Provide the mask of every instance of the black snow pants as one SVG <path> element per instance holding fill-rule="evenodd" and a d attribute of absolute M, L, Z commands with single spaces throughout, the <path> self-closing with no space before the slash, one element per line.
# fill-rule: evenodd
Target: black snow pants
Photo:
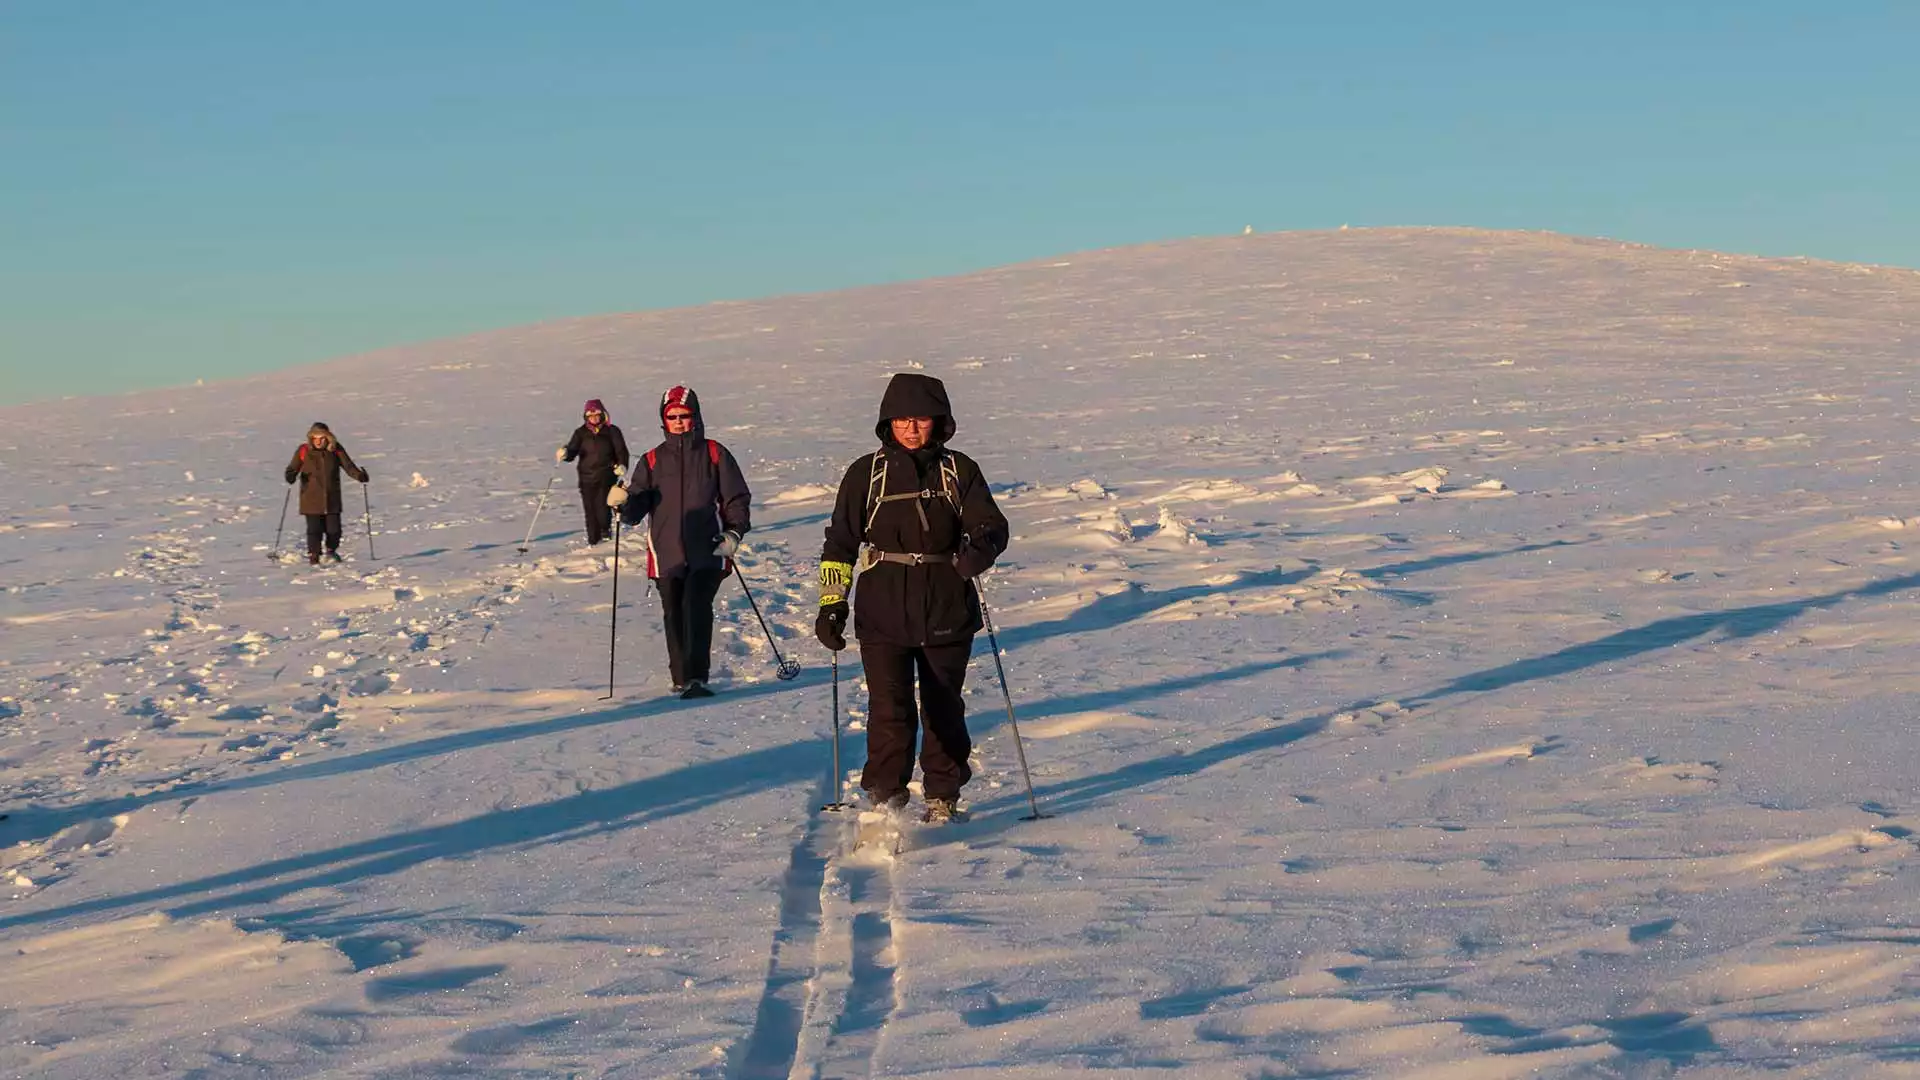
<path fill-rule="evenodd" d="M 304 515 L 307 527 L 307 549 L 310 557 L 317 557 L 321 554 L 323 538 L 327 552 L 337 552 L 342 536 L 342 515 L 338 513 Z"/>
<path fill-rule="evenodd" d="M 923 725 L 926 733 L 919 753 L 924 795 L 928 798 L 956 799 L 972 775 L 968 763 L 971 747 L 962 692 L 972 648 L 971 639 L 960 643 L 918 647 L 862 642 L 859 649 L 871 702 L 867 728 L 867 759 L 860 783 L 877 805 L 905 792 L 912 775 L 916 737 Z M 918 683 L 918 707 L 915 696 L 916 674 Z"/>
<path fill-rule="evenodd" d="M 606 503 L 607 496 L 616 483 L 613 477 L 609 476 L 603 480 L 582 481 L 580 486 L 585 514 L 586 529 L 590 546 L 612 536 L 612 508 Z"/>
<path fill-rule="evenodd" d="M 691 570 L 686 576 L 661 578 L 656 581 L 663 609 L 665 638 L 673 684 L 682 687 L 690 680 L 708 681 L 710 677 L 710 657 L 714 618 L 713 604 L 722 580 L 722 572 L 718 568 Z"/>

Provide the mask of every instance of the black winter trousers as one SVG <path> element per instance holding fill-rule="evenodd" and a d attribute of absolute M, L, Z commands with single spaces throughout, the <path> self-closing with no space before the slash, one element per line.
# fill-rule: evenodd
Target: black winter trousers
<path fill-rule="evenodd" d="M 602 480 L 583 480 L 580 485 L 585 515 L 585 520 L 589 545 L 596 544 L 612 536 L 612 508 L 606 503 L 607 495 L 615 485 L 615 480 L 610 476 Z"/>
<path fill-rule="evenodd" d="M 710 678 L 710 657 L 714 618 L 713 604 L 723 576 L 718 569 L 691 570 L 686 576 L 661 578 L 656 581 L 663 609 L 665 637 L 671 675 L 674 685 L 684 685 L 693 678 L 705 682 Z"/>
<path fill-rule="evenodd" d="M 968 763 L 971 747 L 962 692 L 972 648 L 971 640 L 954 644 L 918 647 L 862 642 L 860 652 L 871 703 L 867 727 L 867 759 L 860 783 L 878 804 L 906 791 L 912 775 L 916 736 L 923 725 L 926 733 L 919 755 L 925 797 L 955 799 L 972 775 Z M 915 699 L 916 674 L 918 683 L 918 708 Z"/>
<path fill-rule="evenodd" d="M 327 552 L 336 552 L 341 541 L 342 533 L 342 515 L 338 513 L 304 515 L 307 527 L 307 544 L 308 554 L 313 558 L 321 554 L 323 538 Z"/>

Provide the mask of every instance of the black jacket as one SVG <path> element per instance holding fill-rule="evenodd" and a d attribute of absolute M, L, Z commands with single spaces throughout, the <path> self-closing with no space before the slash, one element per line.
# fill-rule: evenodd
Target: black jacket
<path fill-rule="evenodd" d="M 968 640 L 983 627 L 978 598 L 971 580 L 955 567 L 955 557 L 971 575 L 985 570 L 1007 547 L 1010 530 L 974 460 L 944 446 L 956 429 L 943 385 L 929 375 L 899 374 L 888 385 L 876 430 L 882 448 L 853 462 L 843 476 L 832 517 L 826 528 L 821 561 L 859 563 L 863 544 L 882 552 L 936 556 L 918 565 L 874 560 L 859 574 L 853 596 L 855 636 L 864 641 L 910 646 L 950 644 Z M 936 417 L 936 441 L 912 453 L 893 440 L 888 420 L 910 416 Z M 884 494 L 926 493 L 924 497 L 869 504 L 869 489 L 877 455 L 885 470 Z M 952 462 L 954 503 L 947 498 L 941 466 L 943 456 Z"/>
<path fill-rule="evenodd" d="M 696 397 L 688 390 L 685 401 L 696 418 L 690 433 L 668 436 L 651 452 L 655 461 L 650 467 L 644 455 L 634 463 L 625 482 L 630 496 L 621 508 L 622 520 L 630 526 L 648 517 L 649 576 L 655 578 L 681 577 L 696 569 L 728 570 L 728 561 L 711 553 L 724 530 L 744 536 L 750 529 L 750 491 L 736 459 L 723 445 L 714 441 L 710 452 Z"/>
<path fill-rule="evenodd" d="M 615 481 L 614 468 L 616 464 L 624 469 L 630 466 L 629 451 L 621 430 L 611 423 L 604 423 L 597 433 L 584 424 L 577 428 L 566 447 L 565 460 L 576 461 L 579 480 L 583 486 L 591 484 L 610 485 Z"/>

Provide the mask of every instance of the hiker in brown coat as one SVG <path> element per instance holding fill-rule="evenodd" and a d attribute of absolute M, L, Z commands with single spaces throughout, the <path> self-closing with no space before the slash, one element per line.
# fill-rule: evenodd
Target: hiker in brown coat
<path fill-rule="evenodd" d="M 343 471 L 365 485 L 369 479 L 368 471 L 356 465 L 325 423 L 315 422 L 309 429 L 307 441 L 298 448 L 285 471 L 287 483 L 300 482 L 299 510 L 306 519 L 309 563 L 320 563 L 323 537 L 328 557 L 335 562 L 341 561 L 338 549 L 341 538 L 342 497 L 340 476 Z"/>

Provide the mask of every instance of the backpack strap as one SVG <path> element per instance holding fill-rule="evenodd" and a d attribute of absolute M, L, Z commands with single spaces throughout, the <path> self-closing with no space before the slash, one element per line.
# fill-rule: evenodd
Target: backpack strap
<path fill-rule="evenodd" d="M 913 499 L 923 528 L 930 528 L 922 500 L 934 497 L 935 493 L 927 489 L 891 494 L 885 494 L 887 464 L 883 449 L 872 454 L 870 469 L 866 529 L 871 530 L 881 503 Z M 962 514 L 958 491 L 957 467 L 951 452 L 942 452 L 939 464 L 941 489 L 939 493 L 948 503 L 957 517 Z"/>
<path fill-rule="evenodd" d="M 864 531 L 871 531 L 881 502 L 886 501 L 883 494 L 886 480 L 887 465 L 883 451 L 875 451 L 870 457 L 870 471 L 867 504 L 868 511 Z"/>
<path fill-rule="evenodd" d="M 957 466 L 952 453 L 943 451 L 940 462 L 942 493 L 958 519 L 961 515 L 961 506 L 958 493 L 958 486 Z"/>
<path fill-rule="evenodd" d="M 720 463 L 720 448 L 718 443 L 708 438 L 706 444 L 709 458 L 711 463 L 717 467 Z M 657 449 L 649 449 L 644 456 L 650 471 L 655 470 L 657 457 Z"/>

